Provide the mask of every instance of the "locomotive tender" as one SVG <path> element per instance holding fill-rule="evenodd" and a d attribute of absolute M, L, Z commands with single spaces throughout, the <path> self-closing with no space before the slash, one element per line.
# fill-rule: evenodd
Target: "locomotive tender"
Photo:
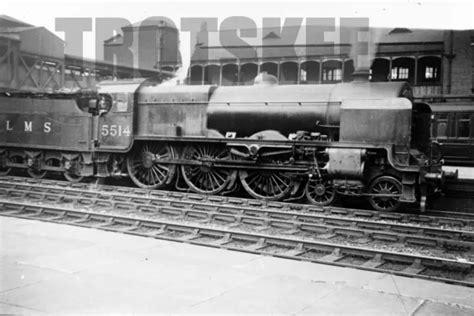
<path fill-rule="evenodd" d="M 440 164 L 430 159 L 430 107 L 424 103 L 413 104 L 410 86 L 401 82 L 371 83 L 364 80 L 332 85 L 277 85 L 275 77 L 262 73 L 257 77 L 253 86 L 236 86 L 232 87 L 169 85 L 146 80 L 110 81 L 100 83 L 97 91 L 70 95 L 60 94 L 43 95 L 8 93 L 0 96 L 0 174 L 6 174 L 13 168 L 25 168 L 32 177 L 41 178 L 48 172 L 62 172 L 69 181 L 79 181 L 85 176 L 105 177 L 126 174 L 140 187 L 154 189 L 184 182 L 191 191 L 207 194 L 229 193 L 241 185 L 254 198 L 273 200 L 296 199 L 305 196 L 312 203 L 323 206 L 332 204 L 337 195 L 364 196 L 377 211 L 393 211 L 403 203 L 419 203 L 423 211 L 428 192 L 437 189 L 444 176 Z"/>

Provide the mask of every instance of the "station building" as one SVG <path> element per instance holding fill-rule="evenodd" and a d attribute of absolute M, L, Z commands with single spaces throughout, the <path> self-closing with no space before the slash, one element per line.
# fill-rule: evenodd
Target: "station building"
<path fill-rule="evenodd" d="M 41 26 L 35 26 L 8 16 L 0 15 L 0 87 L 12 89 L 35 91 L 56 90 L 62 88 L 74 89 L 94 86 L 96 82 L 104 79 L 119 78 L 171 76 L 182 64 L 179 48 L 179 31 L 166 21 L 150 19 L 122 27 L 122 32 L 104 42 L 104 61 L 89 60 L 64 53 L 65 43 L 53 33 Z M 252 84 L 257 74 L 264 71 L 277 77 L 280 84 L 325 84 L 351 81 L 354 70 L 353 43 L 342 40 L 336 43 L 329 41 L 311 40 L 304 25 L 290 27 L 257 29 L 255 36 L 237 38 L 235 30 L 228 30 L 220 33 L 207 31 L 204 27 L 196 38 L 196 45 L 191 57 L 189 68 L 188 84 L 245 85 Z M 444 99 L 461 99 L 472 102 L 474 90 L 474 30 L 439 30 L 396 28 L 370 28 L 370 76 L 372 81 L 407 81 L 412 84 L 415 97 L 429 101 Z M 125 61 L 124 47 L 133 53 L 133 62 Z M 225 45 L 221 44 L 221 38 L 227 38 Z"/>
<path fill-rule="evenodd" d="M 353 43 L 341 41 L 335 44 L 330 42 L 312 42 L 306 35 L 306 27 L 287 27 L 284 32 L 274 28 L 258 29 L 256 36 L 244 38 L 245 43 L 237 40 L 233 43 L 226 42 L 224 47 L 220 42 L 220 38 L 227 36 L 211 31 L 200 35 L 192 56 L 190 68 L 190 84 L 250 85 L 258 73 L 264 71 L 277 77 L 280 84 L 326 84 L 352 81 L 354 69 Z M 415 97 L 423 98 L 447 95 L 454 95 L 472 98 L 474 91 L 474 30 L 457 31 L 398 28 L 389 29 L 381 28 L 371 28 L 368 33 L 373 44 L 369 44 L 370 72 L 371 81 L 409 81 L 413 87 Z M 235 30 L 229 30 L 229 39 L 235 38 Z"/>
<path fill-rule="evenodd" d="M 104 43 L 104 60 L 111 62 L 117 61 L 120 65 L 130 63 L 134 68 L 141 69 L 156 69 L 171 72 L 176 71 L 181 65 L 181 58 L 179 50 L 179 36 L 177 28 L 167 21 L 154 18 L 149 19 L 121 27 L 122 33 L 107 39 Z M 128 60 L 131 52 L 133 60 Z"/>
<path fill-rule="evenodd" d="M 150 77 L 171 76 L 171 74 L 155 68 L 138 69 L 132 65 L 125 65 L 108 61 L 86 59 L 82 57 L 65 54 L 65 47 L 66 43 L 52 32 L 41 26 L 34 26 L 30 24 L 5 15 L 0 15 L 0 90 L 17 91 L 51 92 L 60 90 L 65 91 L 72 91 L 84 88 L 93 88 L 98 81 L 115 78 L 134 78 L 137 72 L 142 76 Z"/>

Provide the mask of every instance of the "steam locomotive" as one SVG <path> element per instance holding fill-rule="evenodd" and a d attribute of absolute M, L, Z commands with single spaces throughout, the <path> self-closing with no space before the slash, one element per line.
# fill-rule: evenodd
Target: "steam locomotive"
<path fill-rule="evenodd" d="M 174 185 L 203 194 L 224 194 L 242 188 L 255 199 L 282 200 L 305 198 L 311 203 L 322 206 L 331 205 L 338 195 L 367 197 L 374 210 L 393 211 L 406 203 L 419 203 L 423 211 L 428 194 L 438 189 L 445 176 L 438 158 L 430 156 L 430 107 L 423 103 L 414 103 L 410 87 L 405 82 L 371 83 L 363 80 L 333 85 L 279 85 L 273 76 L 262 73 L 256 78 L 253 86 L 216 87 L 210 86 L 169 85 L 147 80 L 106 81 L 99 84 L 97 90 L 70 94 L 37 95 L 28 93 L 4 93 L 0 98 L 0 174 L 8 174 L 12 168 L 24 168 L 32 177 L 42 178 L 49 172 L 61 172 L 70 181 L 79 181 L 85 176 L 107 177 L 127 174 L 138 187 L 153 189 Z"/>

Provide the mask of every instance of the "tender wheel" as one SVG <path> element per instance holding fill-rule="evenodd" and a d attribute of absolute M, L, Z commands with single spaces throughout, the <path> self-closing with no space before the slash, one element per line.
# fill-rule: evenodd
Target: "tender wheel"
<path fill-rule="evenodd" d="M 240 180 L 245 190 L 252 196 L 258 199 L 273 200 L 280 200 L 287 196 L 291 191 L 294 184 L 291 178 L 284 173 L 267 170 L 243 170 L 239 172 Z"/>
<path fill-rule="evenodd" d="M 8 175 L 11 171 L 11 168 L 4 166 L 0 166 L 0 176 L 4 176 Z"/>
<path fill-rule="evenodd" d="M 233 171 L 228 169 L 222 169 L 213 167 L 210 163 L 206 163 L 206 161 L 213 160 L 231 160 L 231 155 L 227 148 L 223 147 L 219 147 L 214 145 L 203 144 L 201 145 L 189 146 L 185 148 L 184 155 L 184 159 L 202 162 L 205 164 L 199 166 L 193 165 L 182 165 L 181 169 L 184 180 L 193 191 L 206 194 L 216 194 L 223 191 L 229 184 L 233 177 Z"/>
<path fill-rule="evenodd" d="M 173 159 L 175 155 L 173 149 L 169 145 L 148 143 L 138 146 L 127 158 L 127 167 L 129 176 L 136 185 L 142 188 L 153 189 L 161 188 L 167 184 L 173 179 L 176 169 L 175 165 L 167 164 L 158 164 L 159 160 L 164 160 Z"/>
<path fill-rule="evenodd" d="M 321 206 L 326 206 L 331 204 L 334 202 L 336 195 L 336 191 L 333 185 L 332 181 L 328 180 L 323 181 L 315 180 L 308 180 L 305 190 L 306 196 L 309 202 L 316 205 Z"/>
<path fill-rule="evenodd" d="M 21 165 L 25 165 L 26 164 L 25 159 L 23 156 L 19 155 L 15 155 L 8 158 L 9 162 L 12 163 Z M 4 172 L 0 175 L 7 175 L 15 168 L 8 167 L 10 168 L 6 168 L 2 169 L 3 171 Z"/>
<path fill-rule="evenodd" d="M 48 173 L 49 175 L 49 171 L 45 170 L 38 170 L 34 168 L 28 168 L 28 170 L 27 171 L 30 176 L 37 179 L 41 179 L 45 177 Z M 60 167 L 60 160 L 56 158 L 50 158 L 45 161 L 45 165 L 48 166 Z"/>
<path fill-rule="evenodd" d="M 6 166 L 7 160 L 8 160 L 7 153 L 8 152 L 3 152 L 5 153 L 0 154 L 0 176 L 4 176 L 8 175 L 11 171 L 11 168 Z"/>
<path fill-rule="evenodd" d="M 31 166 L 31 167 L 27 169 L 27 173 L 31 176 L 30 177 L 37 179 L 41 179 L 45 177 L 48 171 L 40 169 L 36 166 Z M 47 161 L 44 163 L 46 164 L 49 162 Z"/>
<path fill-rule="evenodd" d="M 38 170 L 34 168 L 28 168 L 27 171 L 30 177 L 37 179 L 41 179 L 45 177 L 47 173 L 47 171 L 45 170 Z"/>
<path fill-rule="evenodd" d="M 373 208 L 378 211 L 391 212 L 395 211 L 399 208 L 400 204 L 399 200 L 402 192 L 402 185 L 396 178 L 389 176 L 381 176 L 372 181 L 369 187 L 369 194 L 375 194 L 375 196 L 370 196 L 369 201 Z"/>
<path fill-rule="evenodd" d="M 83 168 L 84 165 L 81 157 L 79 155 L 79 157 L 71 161 L 67 161 L 66 163 L 66 169 L 63 174 L 66 180 L 73 183 L 77 183 L 83 180 L 84 176 L 81 176 L 81 172 Z M 71 166 L 67 166 L 69 164 Z"/>
<path fill-rule="evenodd" d="M 71 173 L 67 171 L 63 174 L 65 178 L 65 179 L 72 183 L 77 183 L 82 181 L 84 177 L 76 174 Z"/>

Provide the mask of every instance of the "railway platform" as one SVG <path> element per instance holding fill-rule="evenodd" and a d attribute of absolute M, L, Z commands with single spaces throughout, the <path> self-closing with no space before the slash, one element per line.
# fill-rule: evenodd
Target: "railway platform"
<path fill-rule="evenodd" d="M 112 313 L 233 314 L 353 315 L 474 315 L 474 288 L 346 268 L 262 256 L 141 237 L 73 226 L 4 217 L 0 217 L 0 313 L 27 314 L 75 313 Z"/>

